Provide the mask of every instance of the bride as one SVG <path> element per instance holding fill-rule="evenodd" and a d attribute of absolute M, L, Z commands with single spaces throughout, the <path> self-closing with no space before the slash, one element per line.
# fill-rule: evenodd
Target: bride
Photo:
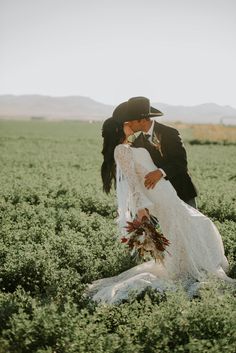
<path fill-rule="evenodd" d="M 86 294 L 96 302 L 116 303 L 128 298 L 130 289 L 140 292 L 149 286 L 161 292 L 166 289 L 174 289 L 179 280 L 185 287 L 195 282 L 199 284 L 206 279 L 209 274 L 230 282 L 236 282 L 225 274 L 229 265 L 224 253 L 224 249 L 221 237 L 216 227 L 210 219 L 180 199 L 171 183 L 162 177 L 152 190 L 144 187 L 144 178 L 147 173 L 156 170 L 156 166 L 153 162 L 149 153 L 144 147 L 134 148 L 128 141 L 128 137 L 134 133 L 127 124 L 109 118 L 103 123 L 103 136 L 104 140 L 103 149 L 104 159 L 101 170 L 104 191 L 108 194 L 111 190 L 113 179 L 116 183 L 119 219 L 118 220 L 120 229 L 124 231 L 124 227 L 127 221 L 136 217 L 140 220 L 145 216 L 154 215 L 158 220 L 163 233 L 170 242 L 168 251 L 165 255 L 164 264 L 150 260 L 134 267 L 116 276 L 97 280 L 87 286 Z M 189 286 L 189 294 L 191 289 Z"/>

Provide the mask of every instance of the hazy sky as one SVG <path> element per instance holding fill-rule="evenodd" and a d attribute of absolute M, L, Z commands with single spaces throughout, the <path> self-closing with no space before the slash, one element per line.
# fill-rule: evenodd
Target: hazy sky
<path fill-rule="evenodd" d="M 208 102 L 236 106 L 236 0 L 0 0 L 0 94 L 41 94 L 57 96 L 72 95 L 84 95 L 104 103 L 117 104 L 132 96 L 141 95 L 148 96 L 152 102 L 160 102 L 181 105 L 192 105 Z"/>

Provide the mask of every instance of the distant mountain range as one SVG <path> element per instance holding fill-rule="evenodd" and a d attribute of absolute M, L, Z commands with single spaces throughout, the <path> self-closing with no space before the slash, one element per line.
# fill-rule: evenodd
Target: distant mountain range
<path fill-rule="evenodd" d="M 39 95 L 23 95 L 19 96 L 11 95 L 2 95 L 0 98 L 0 117 L 29 118 L 35 117 L 36 118 L 60 119 L 93 120 L 101 120 L 109 116 L 113 110 L 113 106 L 106 105 L 95 101 L 87 97 L 77 96 L 59 97 L 55 97 Z"/>
<path fill-rule="evenodd" d="M 114 106 L 100 103 L 88 97 L 78 96 L 58 97 L 54 97 L 39 95 L 23 95 L 19 96 L 11 95 L 0 95 L 0 119 L 37 119 L 60 120 L 103 120 L 111 116 Z M 208 103 L 192 106 L 177 106 L 160 103 L 152 103 L 153 106 L 161 110 L 165 115 L 157 120 L 160 121 L 179 121 L 187 123 L 211 123 L 216 124 L 223 123 L 236 125 L 236 109 L 229 106 L 222 106 L 212 103 Z"/>

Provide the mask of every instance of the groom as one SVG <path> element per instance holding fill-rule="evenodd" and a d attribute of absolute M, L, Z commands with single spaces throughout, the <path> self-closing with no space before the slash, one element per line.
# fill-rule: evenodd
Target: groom
<path fill-rule="evenodd" d="M 169 180 L 175 189 L 179 197 L 191 206 L 196 208 L 196 204 L 195 197 L 198 195 L 195 187 L 188 172 L 187 163 L 187 154 L 180 135 L 176 129 L 159 123 L 150 119 L 155 116 L 161 116 L 164 114 L 156 109 L 150 106 L 150 102 L 148 98 L 144 97 L 134 97 L 125 102 L 120 104 L 114 111 L 112 117 L 117 120 L 127 123 L 134 132 L 142 131 L 142 132 L 134 141 L 132 145 L 135 147 L 143 147 L 148 150 L 154 163 L 158 167 L 155 171 L 148 173 L 145 177 L 145 185 L 148 189 L 153 188 L 158 182 L 162 178 Z"/>

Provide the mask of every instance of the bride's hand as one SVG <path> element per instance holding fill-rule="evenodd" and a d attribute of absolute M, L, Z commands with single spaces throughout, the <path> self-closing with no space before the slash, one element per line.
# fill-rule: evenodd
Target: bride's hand
<path fill-rule="evenodd" d="M 143 217 L 147 217 L 149 220 L 150 216 L 149 213 L 147 209 L 142 209 L 138 211 L 137 214 L 137 219 L 141 222 L 143 218 Z"/>

